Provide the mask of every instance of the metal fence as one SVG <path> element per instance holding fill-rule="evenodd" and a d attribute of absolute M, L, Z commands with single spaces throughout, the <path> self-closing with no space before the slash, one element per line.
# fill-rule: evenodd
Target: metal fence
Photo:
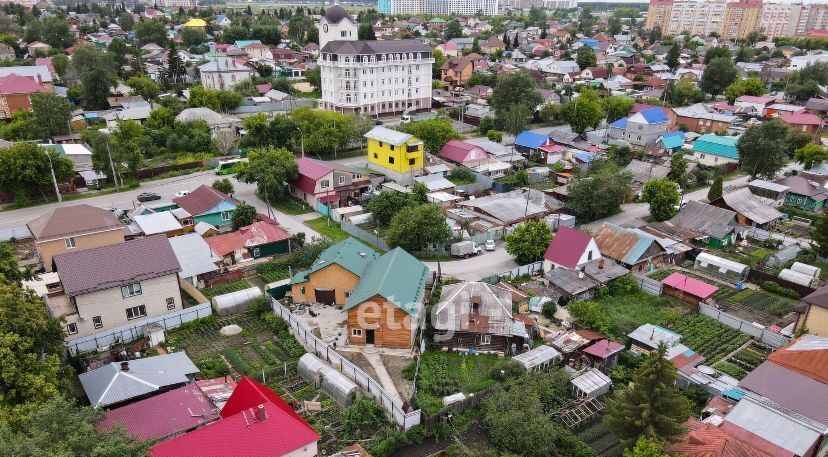
<path fill-rule="evenodd" d="M 391 250 L 390 246 L 380 237 L 376 234 L 367 231 L 347 221 L 342 221 L 340 224 L 340 228 L 347 233 L 373 246 L 376 246 L 381 249 L 387 251 Z"/>
<path fill-rule="evenodd" d="M 295 338 L 317 356 L 348 377 L 364 390 L 370 397 L 386 410 L 396 424 L 405 431 L 421 422 L 421 410 L 407 412 L 403 409 L 403 405 L 397 402 L 382 388 L 381 384 L 337 352 L 307 329 L 292 315 L 290 311 L 274 299 L 271 304 L 275 314 L 285 320 L 293 331 Z"/>
<path fill-rule="evenodd" d="M 653 279 L 642 276 L 635 275 L 636 280 L 637 280 L 642 291 L 654 296 L 661 296 L 663 287 L 662 283 Z"/>
<path fill-rule="evenodd" d="M 133 341 L 144 337 L 144 327 L 151 323 L 159 323 L 167 330 L 177 328 L 182 324 L 197 319 L 210 316 L 212 312 L 211 303 L 203 303 L 176 312 L 166 313 L 160 316 L 144 319 L 139 322 L 132 323 L 68 341 L 65 344 L 70 355 L 75 356 L 80 352 L 84 352 L 105 349 L 112 345 Z"/>
<path fill-rule="evenodd" d="M 508 281 L 520 276 L 528 274 L 533 275 L 543 271 L 543 260 L 529 264 L 520 266 L 504 272 L 482 279 L 483 282 L 494 284 L 506 279 Z"/>
<path fill-rule="evenodd" d="M 775 332 L 771 332 L 764 328 L 758 327 L 749 322 L 727 313 L 704 304 L 700 302 L 699 307 L 699 312 L 703 315 L 711 317 L 728 326 L 739 331 L 750 335 L 772 346 L 778 348 L 790 342 L 790 338 Z"/>

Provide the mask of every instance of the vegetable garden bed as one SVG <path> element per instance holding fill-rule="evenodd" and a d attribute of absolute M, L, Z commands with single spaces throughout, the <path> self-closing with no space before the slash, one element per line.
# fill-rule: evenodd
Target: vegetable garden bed
<path fill-rule="evenodd" d="M 252 287 L 251 284 L 243 279 L 240 279 L 201 290 L 201 291 L 208 299 L 212 299 L 213 297 L 221 295 L 246 289 Z"/>
<path fill-rule="evenodd" d="M 749 341 L 751 337 L 727 326 L 709 317 L 698 314 L 687 314 L 670 329 L 682 335 L 682 343 L 704 356 L 706 365 L 711 365 Z"/>

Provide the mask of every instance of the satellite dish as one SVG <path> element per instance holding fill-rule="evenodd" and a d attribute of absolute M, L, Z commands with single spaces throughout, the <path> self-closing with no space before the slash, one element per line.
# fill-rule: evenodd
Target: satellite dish
<path fill-rule="evenodd" d="M 716 371 L 712 368 L 708 366 L 704 365 L 700 365 L 696 367 L 698 371 L 706 375 L 711 375 L 711 376 L 716 374 Z"/>

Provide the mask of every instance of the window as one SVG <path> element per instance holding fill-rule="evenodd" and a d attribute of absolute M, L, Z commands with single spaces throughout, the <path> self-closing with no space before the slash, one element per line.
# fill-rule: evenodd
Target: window
<path fill-rule="evenodd" d="M 390 145 L 390 147 L 391 151 L 395 151 L 395 147 L 394 145 Z"/>
<path fill-rule="evenodd" d="M 352 296 L 352 291 L 346 291 L 344 295 L 345 295 L 346 298 L 350 298 L 351 294 Z"/>
<path fill-rule="evenodd" d="M 413 159 L 409 159 L 409 162 L 408 160 L 410 166 L 414 166 L 416 162 L 416 159 L 412 158 Z"/>
<path fill-rule="evenodd" d="M 491 335 L 480 335 L 480 344 L 483 345 L 487 345 L 491 344 Z"/>
<path fill-rule="evenodd" d="M 76 242 L 74 237 L 69 237 L 64 239 L 67 248 L 72 248 L 76 247 Z"/>
<path fill-rule="evenodd" d="M 133 283 L 121 287 L 122 293 L 123 298 L 127 298 L 139 295 L 141 295 L 142 291 L 141 288 L 140 283 Z"/>
<path fill-rule="evenodd" d="M 588 253 L 588 261 L 591 261 L 593 258 L 593 251 L 589 250 Z"/>
<path fill-rule="evenodd" d="M 101 316 L 94 316 L 92 320 L 93 320 L 93 324 L 95 329 L 98 329 L 103 327 L 102 320 Z"/>
<path fill-rule="evenodd" d="M 78 333 L 77 324 L 75 323 L 70 323 L 66 326 L 66 330 L 69 335 L 77 334 Z"/>
<path fill-rule="evenodd" d="M 185 219 L 181 222 L 183 222 L 183 226 L 192 226 L 193 224 L 193 220 L 191 219 Z"/>
<path fill-rule="evenodd" d="M 345 176 L 339 176 L 338 179 L 339 184 L 341 185 L 345 184 Z"/>
<path fill-rule="evenodd" d="M 376 153 L 373 154 L 375 159 L 378 159 L 378 153 L 374 152 Z"/>
<path fill-rule="evenodd" d="M 305 286 L 301 286 L 300 289 L 300 293 L 301 295 L 305 295 L 306 291 Z"/>
<path fill-rule="evenodd" d="M 352 329 L 352 336 L 359 337 L 363 336 L 362 335 L 362 329 L 357 328 L 353 328 L 355 329 Z"/>
<path fill-rule="evenodd" d="M 175 304 L 174 297 L 170 297 L 166 299 L 166 301 L 167 309 L 170 310 L 175 309 Z"/>
<path fill-rule="evenodd" d="M 253 256 L 255 257 L 259 257 L 261 255 L 260 248 L 256 247 L 253 250 Z"/>
<path fill-rule="evenodd" d="M 129 308 L 126 309 L 126 315 L 128 320 L 144 317 L 146 316 L 146 310 L 144 305 L 140 305 L 135 307 Z"/>
<path fill-rule="evenodd" d="M 394 157 L 389 156 L 388 160 L 390 165 L 395 163 Z"/>
<path fill-rule="evenodd" d="M 221 220 L 224 221 L 229 221 L 231 220 L 231 216 L 230 212 L 226 211 L 222 211 L 224 212 L 221 212 Z"/>
<path fill-rule="evenodd" d="M 322 188 L 326 188 L 329 187 L 330 183 L 329 180 L 326 179 L 321 181 L 321 186 Z"/>

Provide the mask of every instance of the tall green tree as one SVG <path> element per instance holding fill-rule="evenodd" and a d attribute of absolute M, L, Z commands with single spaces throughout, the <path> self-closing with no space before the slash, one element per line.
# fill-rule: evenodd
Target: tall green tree
<path fill-rule="evenodd" d="M 59 456 L 74 457 L 143 457 L 152 441 L 142 442 L 131 436 L 121 427 L 110 430 L 102 430 L 97 427 L 105 412 L 87 406 L 81 407 L 61 396 L 56 396 L 23 414 L 11 424 L 0 425 L 0 454 L 19 457 Z"/>
<path fill-rule="evenodd" d="M 649 203 L 650 213 L 653 220 L 658 222 L 667 220 L 673 217 L 676 213 L 675 206 L 678 205 L 681 197 L 676 184 L 668 179 L 664 178 L 651 180 L 645 183 L 642 190 L 642 200 Z"/>
<path fill-rule="evenodd" d="M 69 23 L 63 18 L 55 16 L 51 16 L 43 19 L 43 41 L 54 48 L 61 49 L 65 49 L 71 46 L 74 41 L 74 37 L 70 29 Z"/>
<path fill-rule="evenodd" d="M 186 67 L 180 56 L 179 56 L 175 41 L 171 40 L 167 51 L 168 55 L 168 60 L 166 72 L 164 76 L 165 81 L 173 88 L 177 88 L 183 84 L 186 73 Z"/>
<path fill-rule="evenodd" d="M 432 243 L 442 245 L 451 238 L 451 231 L 439 206 L 432 204 L 423 204 L 416 206 L 405 207 L 392 218 L 385 236 L 385 240 L 391 247 L 400 247 L 408 251 L 420 250 Z"/>
<path fill-rule="evenodd" d="M 454 128 L 450 120 L 442 117 L 433 118 L 406 124 L 400 126 L 399 130 L 413 135 L 423 141 L 426 150 L 436 155 L 444 145 L 451 139 L 456 139 L 460 137 Z"/>
<path fill-rule="evenodd" d="M 371 23 L 363 23 L 359 25 L 358 32 L 358 40 L 376 40 L 376 36 L 373 27 Z"/>
<path fill-rule="evenodd" d="M 569 185 L 569 197 L 566 203 L 566 207 L 572 210 L 582 224 L 606 217 L 619 212 L 621 204 L 630 191 L 632 183 L 632 177 L 629 173 L 620 171 L 618 167 L 604 166 L 590 172 L 588 176 L 579 178 L 573 183 Z M 594 161 L 591 168 L 597 165 Z"/>
<path fill-rule="evenodd" d="M 523 265 L 534 262 L 542 258 L 552 239 L 552 231 L 548 224 L 543 221 L 536 221 L 530 220 L 518 225 L 513 232 L 509 234 L 504 238 L 506 245 L 506 251 L 513 256 L 518 264 Z"/>
<path fill-rule="evenodd" d="M 669 66 L 671 70 L 675 70 L 679 66 L 680 60 L 679 62 L 680 56 L 680 49 L 678 45 L 674 44 L 667 53 L 666 58 L 666 62 L 667 66 Z"/>
<path fill-rule="evenodd" d="M 520 104 L 512 104 L 503 113 L 502 117 L 503 129 L 507 132 L 516 135 L 525 130 L 531 122 L 532 118 L 532 111 L 526 105 Z"/>
<path fill-rule="evenodd" d="M 725 88 L 724 95 L 727 99 L 729 104 L 733 104 L 737 98 L 744 95 L 759 96 L 763 95 L 766 91 L 763 82 L 759 79 L 755 77 L 751 77 L 747 79 L 738 79 Z"/>
<path fill-rule="evenodd" d="M 536 84 L 528 72 L 522 71 L 499 77 L 491 95 L 488 101 L 490 106 L 499 114 L 505 112 L 510 105 L 515 104 L 522 104 L 533 109 L 543 102 L 543 98 L 536 90 Z"/>
<path fill-rule="evenodd" d="M 231 222 L 232 230 L 235 231 L 241 228 L 249 225 L 255 222 L 257 212 L 255 207 L 244 202 L 237 205 L 237 206 L 233 212 Z"/>
<path fill-rule="evenodd" d="M 138 95 L 149 101 L 155 100 L 160 94 L 160 86 L 150 78 L 145 76 L 133 76 L 126 81 L 126 85 L 131 88 L 133 95 Z"/>
<path fill-rule="evenodd" d="M 828 150 L 822 146 L 814 143 L 810 143 L 800 148 L 795 150 L 794 157 L 797 162 L 803 165 L 803 169 L 807 170 L 828 160 Z"/>
<path fill-rule="evenodd" d="M 586 88 L 582 90 L 579 97 L 564 104 L 561 108 L 559 114 L 559 118 L 569 123 L 573 131 L 582 135 L 590 128 L 594 129 L 598 127 L 605 116 L 600 100 L 594 90 Z"/>
<path fill-rule="evenodd" d="M 576 57 L 576 62 L 581 70 L 585 69 L 589 67 L 593 67 L 597 65 L 597 59 L 591 47 L 584 45 L 577 50 Z"/>
<path fill-rule="evenodd" d="M 321 74 L 320 69 L 318 66 L 314 68 L 307 69 L 305 73 L 305 78 L 308 83 L 316 90 L 321 90 Z"/>
<path fill-rule="evenodd" d="M 623 457 L 666 457 L 668 456 L 661 451 L 663 446 L 659 441 L 641 436 L 636 442 L 634 447 L 624 450 Z"/>
<path fill-rule="evenodd" d="M 366 208 L 373 216 L 379 225 L 383 226 L 387 226 L 395 215 L 405 208 L 413 205 L 416 202 L 407 195 L 393 191 L 385 191 L 380 193 L 370 200 Z"/>
<path fill-rule="evenodd" d="M 816 251 L 818 252 L 820 256 L 824 257 L 828 256 L 828 216 L 822 216 L 817 219 L 812 230 L 811 229 L 810 238 L 814 243 Z"/>
<path fill-rule="evenodd" d="M 114 64 L 110 56 L 93 45 L 83 45 L 75 48 L 72 56 L 71 65 L 78 76 L 81 88 L 81 99 L 85 108 L 90 109 L 100 109 L 109 107 L 107 99 L 110 94 L 110 90 L 117 80 L 117 76 L 114 70 Z"/>
<path fill-rule="evenodd" d="M 14 194 L 17 203 L 21 205 L 28 203 L 30 192 L 37 190 L 45 199 L 47 189 L 51 190 L 53 186 L 51 171 L 53 166 L 55 172 L 56 180 L 61 183 L 69 179 L 73 174 L 71 161 L 55 152 L 31 143 L 16 143 L 8 148 L 0 150 L 0 181 L 5 189 Z M 51 158 L 51 166 L 48 158 Z"/>
<path fill-rule="evenodd" d="M 641 436 L 666 442 L 676 439 L 683 429 L 681 424 L 690 417 L 690 401 L 683 396 L 675 384 L 678 379 L 678 375 L 672 363 L 664 358 L 668 348 L 662 343 L 657 350 L 648 355 L 636 372 L 631 387 L 618 391 L 612 399 L 607 402 L 607 413 L 604 419 L 604 426 L 624 443 L 625 447 L 632 447 Z"/>
<path fill-rule="evenodd" d="M 460 38 L 463 36 L 461 26 L 457 20 L 452 20 L 447 23 L 445 28 L 444 35 L 446 41 L 456 38 Z"/>
<path fill-rule="evenodd" d="M 217 179 L 212 183 L 211 187 L 227 195 L 232 196 L 234 193 L 234 187 L 231 181 L 227 178 L 223 178 L 221 179 Z"/>
<path fill-rule="evenodd" d="M 670 170 L 668 176 L 669 179 L 677 184 L 682 188 L 685 188 L 687 183 L 687 172 L 688 162 L 683 153 L 679 152 L 675 152 L 671 156 L 669 164 Z"/>
<path fill-rule="evenodd" d="M 707 198 L 710 203 L 722 197 L 723 193 L 723 178 L 720 176 L 716 176 L 710 188 L 709 187 Z"/>
<path fill-rule="evenodd" d="M 628 97 L 616 96 L 612 96 L 601 99 L 602 108 L 606 115 L 607 122 L 610 123 L 627 116 L 634 103 L 632 99 Z"/>
<path fill-rule="evenodd" d="M 788 145 L 789 127 L 777 119 L 773 119 L 763 123 L 759 126 L 749 128 L 739 139 L 737 143 L 737 149 L 739 153 L 739 164 L 741 169 L 750 174 L 752 178 L 761 177 L 768 179 L 773 179 L 776 173 L 784 166 L 788 159 Z"/>
<path fill-rule="evenodd" d="M 20 286 L 23 280 L 32 280 L 38 278 L 31 265 L 21 268 L 18 264 L 18 259 L 11 242 L 0 242 L 0 276 L 6 281 Z"/>
<path fill-rule="evenodd" d="M 154 20 L 146 20 L 140 22 L 135 25 L 135 35 L 140 45 L 144 45 L 152 43 L 164 47 L 167 43 L 167 33 L 166 29 L 162 23 Z"/>
<path fill-rule="evenodd" d="M 720 94 L 731 84 L 738 78 L 738 70 L 733 62 L 730 58 L 722 57 L 711 60 L 705 69 L 700 82 L 700 87 L 707 93 L 714 97 Z"/>
<path fill-rule="evenodd" d="M 73 106 L 66 98 L 57 96 L 51 93 L 35 93 L 30 95 L 30 99 L 32 110 L 32 133 L 34 137 L 44 139 L 57 135 L 62 135 L 70 133 L 70 123 Z"/>
<path fill-rule="evenodd" d="M 269 148 L 253 150 L 248 155 L 248 162 L 237 172 L 236 176 L 240 181 L 248 183 L 256 183 L 259 195 L 273 203 L 281 201 L 287 198 L 285 183 L 298 177 L 298 168 L 295 157 L 291 152 L 284 148 L 276 149 Z"/>
<path fill-rule="evenodd" d="M 710 64 L 714 59 L 719 58 L 725 58 L 731 61 L 732 55 L 730 49 L 724 46 L 715 46 L 708 49 L 705 54 L 704 59 L 704 64 Z"/>

